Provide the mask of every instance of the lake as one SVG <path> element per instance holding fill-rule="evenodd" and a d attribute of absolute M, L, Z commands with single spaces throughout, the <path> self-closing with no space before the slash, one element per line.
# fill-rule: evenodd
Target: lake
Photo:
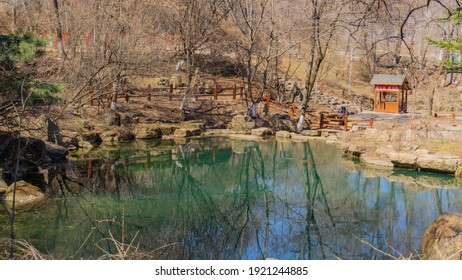
<path fill-rule="evenodd" d="M 113 254 L 130 247 L 127 253 L 131 258 L 178 259 L 210 260 L 279 258 L 292 260 L 305 259 L 362 259 L 419 258 L 421 237 L 432 221 L 443 212 L 462 212 L 462 191 L 454 177 L 421 172 L 401 170 L 388 171 L 365 168 L 350 158 L 345 158 L 337 147 L 320 141 L 306 142 L 284 142 L 273 140 L 249 141 L 220 138 L 210 138 L 180 143 L 169 141 L 137 141 L 75 154 L 66 164 L 48 168 L 40 180 L 49 200 L 42 205 L 18 213 L 16 220 L 16 238 L 27 240 L 42 252 L 50 254 L 56 259 L 88 259 L 109 258 Z M 9 237 L 7 209 L 0 208 L 0 237 Z"/>

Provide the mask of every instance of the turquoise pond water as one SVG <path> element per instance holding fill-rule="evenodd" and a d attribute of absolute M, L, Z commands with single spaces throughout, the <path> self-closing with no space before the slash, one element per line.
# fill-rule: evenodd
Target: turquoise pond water
<path fill-rule="evenodd" d="M 453 177 L 403 170 L 389 171 L 366 169 L 356 162 L 342 156 L 341 151 L 334 146 L 320 142 L 296 143 L 271 140 L 253 141 L 232 140 L 224 138 L 210 138 L 186 143 L 138 141 L 115 147 L 104 147 L 86 154 L 79 154 L 65 165 L 48 169 L 42 179 L 48 199 L 43 205 L 19 212 L 16 222 L 17 238 L 27 240 L 41 251 L 52 255 L 56 259 L 96 259 L 118 251 L 113 241 L 108 239 L 111 235 L 117 240 L 125 240 L 124 249 L 131 243 L 138 248 L 137 253 L 147 253 L 156 259 L 260 259 L 267 258 L 290 259 L 387 259 L 391 256 L 414 256 L 419 253 L 421 238 L 427 226 L 442 212 L 462 212 L 462 189 Z M 9 237 L 8 216 L 3 206 L 0 211 L 0 237 Z"/>

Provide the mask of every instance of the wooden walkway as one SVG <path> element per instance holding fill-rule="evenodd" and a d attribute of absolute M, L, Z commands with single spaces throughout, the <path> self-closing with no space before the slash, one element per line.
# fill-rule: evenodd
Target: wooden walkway
<path fill-rule="evenodd" d="M 155 88 L 148 87 L 146 88 L 127 88 L 122 95 L 116 96 L 116 100 L 121 99 L 128 103 L 133 99 L 144 100 L 148 102 L 157 100 L 176 101 L 182 101 L 187 89 L 186 87 L 176 87 L 172 84 L 167 87 Z M 369 120 L 349 120 L 348 115 L 334 114 L 322 112 L 317 115 L 307 112 L 305 115 L 305 126 L 310 129 L 323 129 L 328 128 L 348 131 L 355 124 L 364 123 L 368 123 L 369 127 L 373 127 L 373 120 L 372 116 Z M 213 87 L 192 88 L 191 98 L 196 102 L 208 101 L 215 102 L 235 100 L 245 100 L 245 84 L 241 82 L 228 87 L 221 87 L 217 85 Z M 271 92 L 269 91 L 263 95 L 268 109 L 289 115 L 291 120 L 298 120 L 302 111 L 293 103 L 289 104 L 276 101 L 271 98 Z M 109 107 L 111 102 L 112 94 L 100 95 L 93 97 L 93 93 L 89 92 L 81 98 L 81 102 L 86 102 L 86 106 L 97 106 L 102 108 Z M 258 92 L 253 94 L 258 97 Z"/>

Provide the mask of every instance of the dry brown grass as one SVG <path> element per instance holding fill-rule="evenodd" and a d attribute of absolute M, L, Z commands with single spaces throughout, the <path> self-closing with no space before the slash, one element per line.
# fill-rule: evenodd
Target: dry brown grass
<path fill-rule="evenodd" d="M 13 243 L 14 255 L 14 259 L 19 260 L 49 260 L 53 259 L 51 255 L 45 254 L 39 251 L 29 242 L 25 240 L 15 240 Z M 10 243 L 10 239 L 4 239 L 0 241 L 0 260 L 4 260 L 9 258 Z"/>
<path fill-rule="evenodd" d="M 425 140 L 420 143 L 421 148 L 429 150 L 430 152 L 444 154 L 459 156 L 462 156 L 462 141 L 451 141 L 442 139 L 440 140 Z"/>

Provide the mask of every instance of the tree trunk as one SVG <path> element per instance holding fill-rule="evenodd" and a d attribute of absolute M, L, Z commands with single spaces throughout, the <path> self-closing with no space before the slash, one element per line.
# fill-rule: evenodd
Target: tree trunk
<path fill-rule="evenodd" d="M 440 79 L 441 73 L 439 76 L 434 79 L 433 86 L 433 88 L 430 96 L 428 101 L 427 114 L 427 115 L 432 116 L 433 114 L 434 97 L 438 82 L 439 77 Z"/>
<path fill-rule="evenodd" d="M 12 6 L 12 21 L 11 32 L 14 33 L 16 32 L 16 26 L 17 16 L 16 3 L 17 2 L 13 1 Z"/>
<path fill-rule="evenodd" d="M 54 9 L 57 22 L 57 27 L 56 31 L 57 31 L 58 50 L 60 54 L 61 58 L 66 58 L 66 56 L 63 39 L 62 32 L 62 27 L 58 2 L 57 0 L 53 0 Z"/>

